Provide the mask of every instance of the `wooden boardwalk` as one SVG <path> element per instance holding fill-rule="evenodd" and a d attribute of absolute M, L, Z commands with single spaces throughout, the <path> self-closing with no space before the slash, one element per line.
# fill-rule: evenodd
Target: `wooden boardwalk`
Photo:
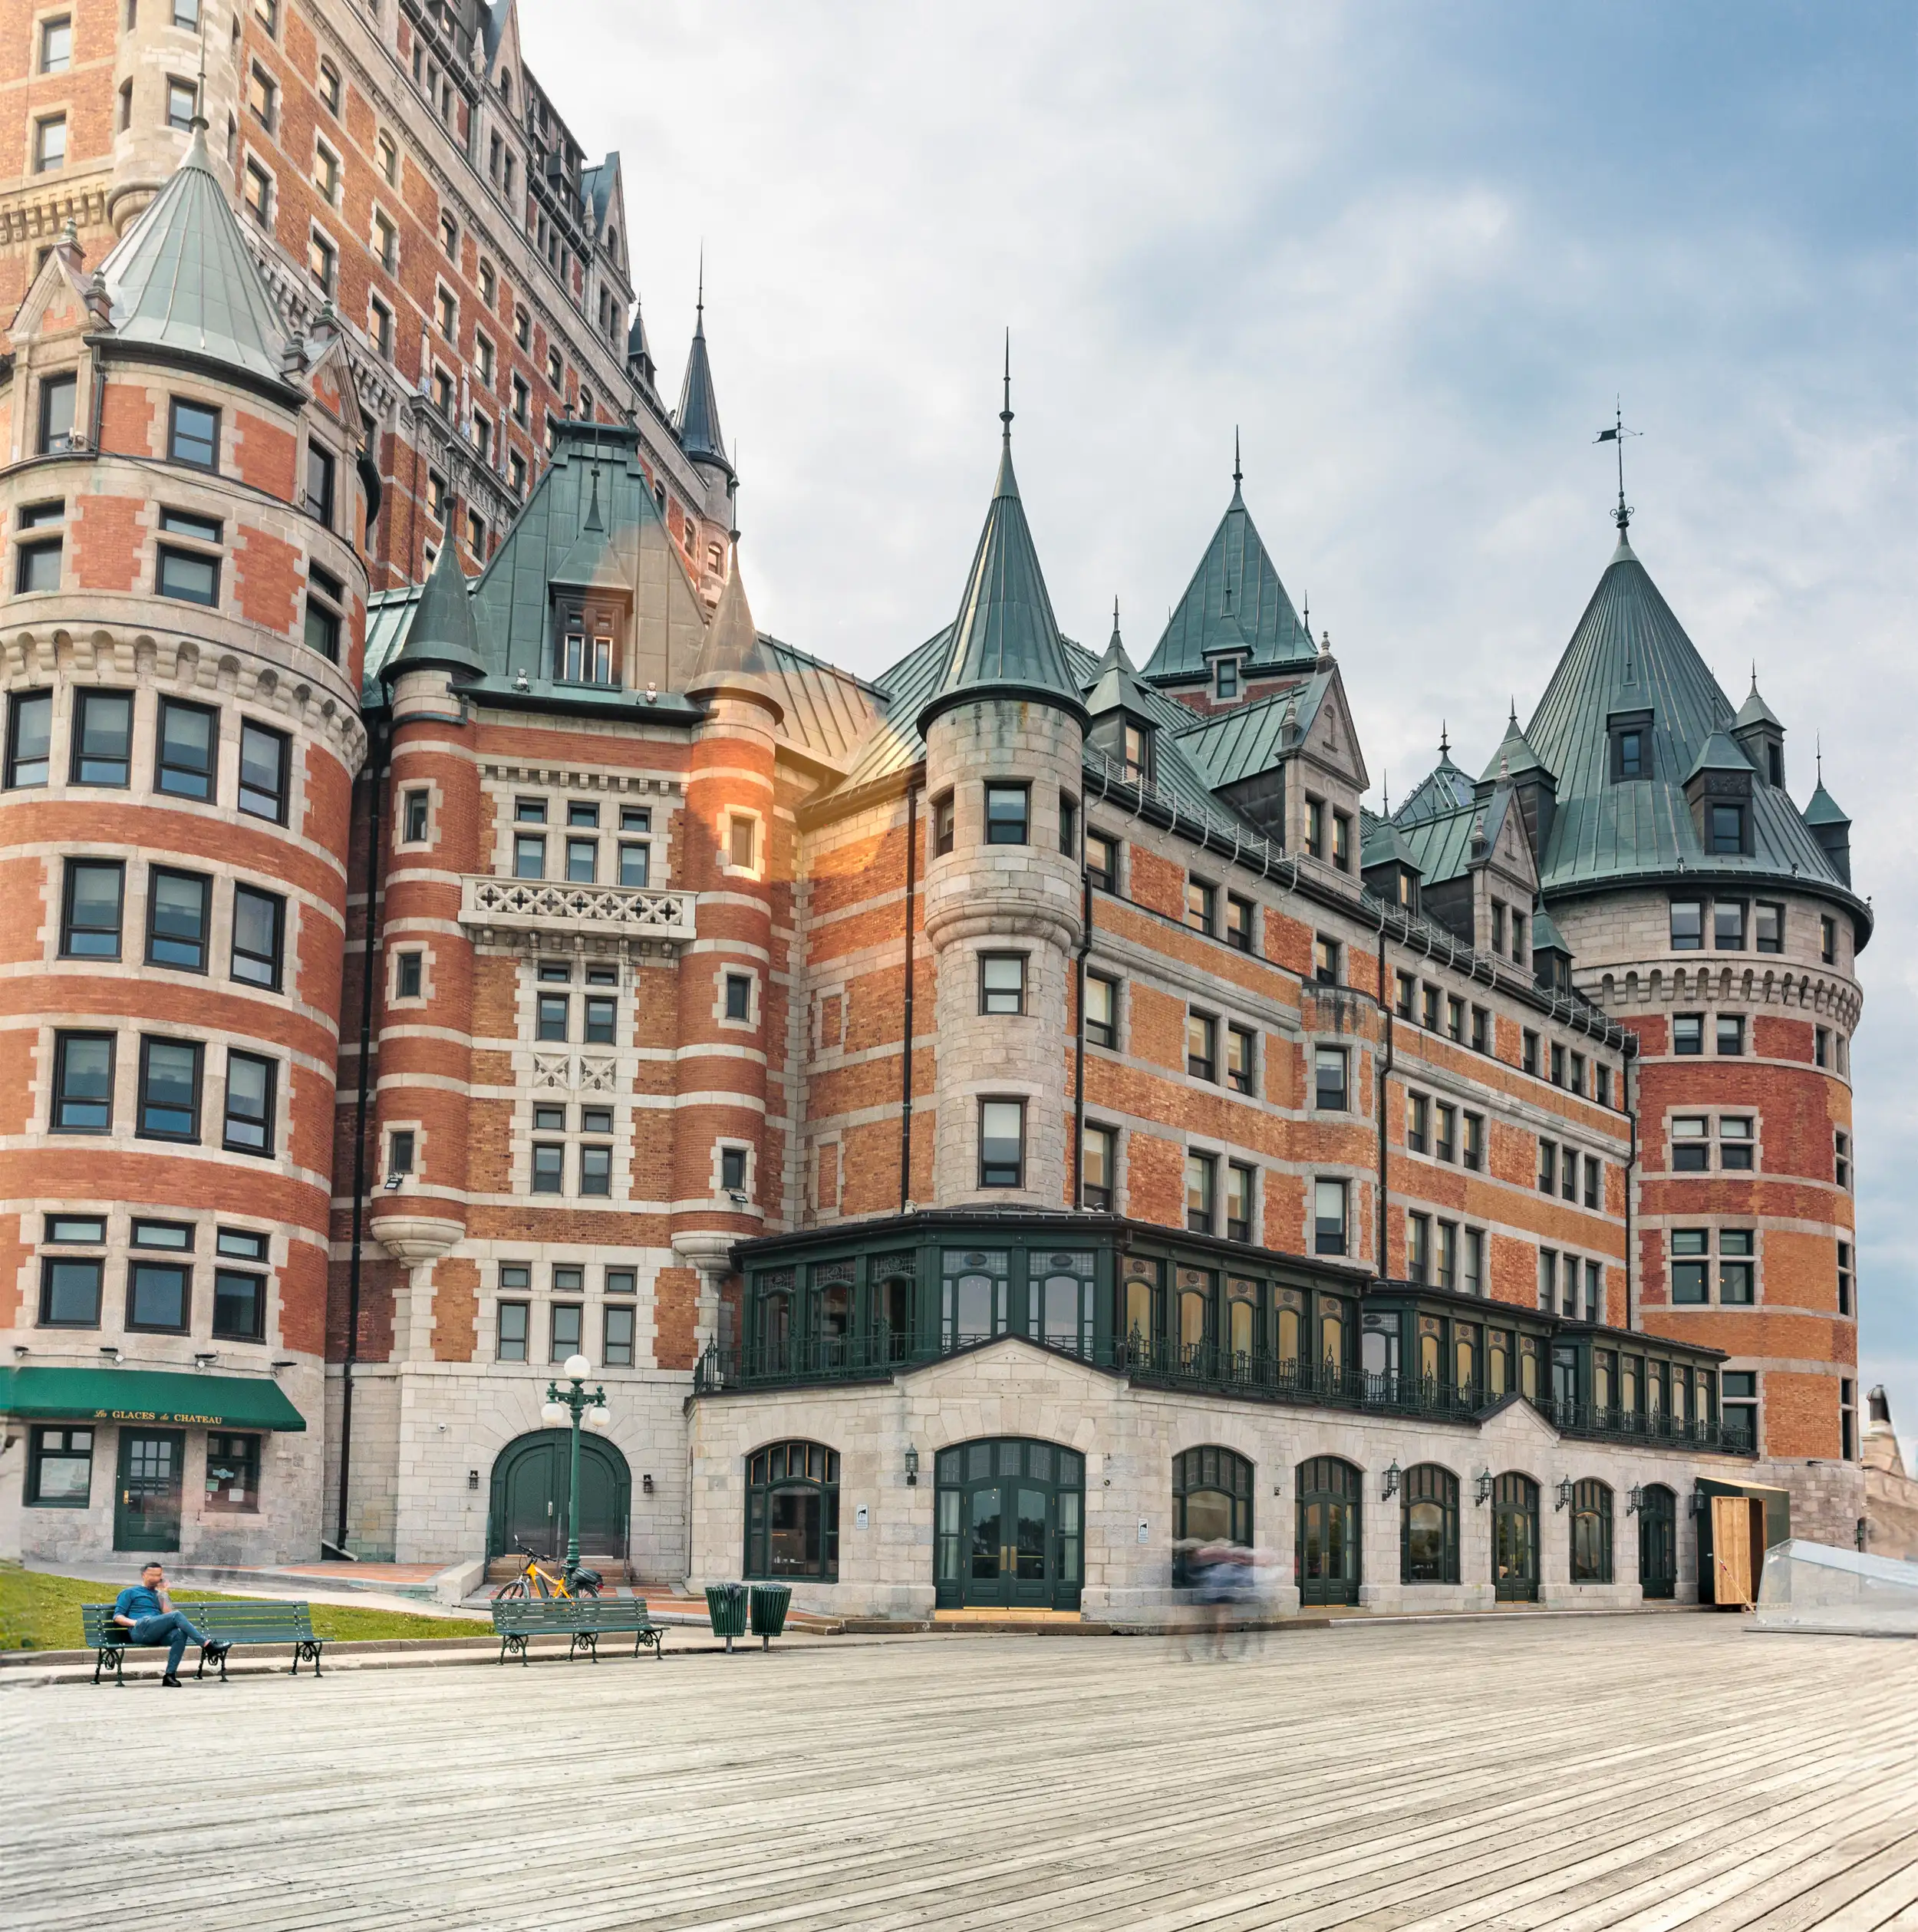
<path fill-rule="evenodd" d="M 1918 1926 L 1918 1643 L 1755 1634 L 1730 1616 L 1559 1620 L 1518 1615 L 1495 1621 L 1343 1627 L 1252 1638 L 1237 1659 L 1195 1663 L 1146 1640 L 958 1635 L 592 1665 L 393 1670 L 186 1689 L 10 1686 L 0 1693 L 8 1792 L 4 1922 L 47 1932 L 191 1927 L 196 1932 L 493 1932 L 529 1927 L 797 1932 L 932 1927 L 971 1932 L 1241 1932 L 1251 1927 L 1520 1932 L 1862 1932 Z"/>

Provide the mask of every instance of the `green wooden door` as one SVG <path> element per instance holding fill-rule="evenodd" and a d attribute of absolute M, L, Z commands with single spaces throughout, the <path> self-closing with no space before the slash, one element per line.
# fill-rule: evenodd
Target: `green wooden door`
<path fill-rule="evenodd" d="M 1494 1489 L 1493 1563 L 1496 1601 L 1537 1601 L 1539 1576 L 1538 1485 L 1520 1473 L 1508 1472 L 1498 1477 Z"/>
<path fill-rule="evenodd" d="M 487 1555 L 506 1554 L 522 1543 L 542 1556 L 564 1558 L 568 1534 L 570 1431 L 542 1430 L 516 1439 L 502 1452 L 493 1468 Z M 581 1438 L 580 1538 L 582 1555 L 622 1556 L 626 1553 L 631 1489 L 629 1469 L 621 1452 L 602 1439 L 588 1435 Z"/>
<path fill-rule="evenodd" d="M 1310 1458 L 1298 1469 L 1295 1563 L 1302 1605 L 1357 1604 L 1362 1577 L 1360 1546 L 1360 1496 L 1359 1471 L 1338 1458 Z"/>
<path fill-rule="evenodd" d="M 120 1433 L 114 1518 L 114 1549 L 129 1551 L 172 1551 L 179 1549 L 181 1519 L 183 1433 L 177 1431 L 137 1431 L 123 1427 Z"/>
<path fill-rule="evenodd" d="M 1653 1485 L 1643 1490 L 1640 1507 L 1640 1569 L 1643 1596 L 1647 1599 L 1672 1599 L 1675 1596 L 1677 1572 L 1676 1555 L 1676 1500 L 1672 1491 L 1663 1485 Z"/>
<path fill-rule="evenodd" d="M 1083 1581 L 1083 1461 L 1076 1452 L 1050 1444 L 1013 1439 L 988 1439 L 941 1451 L 937 1463 L 935 1579 L 938 1606 L 1076 1610 Z"/>

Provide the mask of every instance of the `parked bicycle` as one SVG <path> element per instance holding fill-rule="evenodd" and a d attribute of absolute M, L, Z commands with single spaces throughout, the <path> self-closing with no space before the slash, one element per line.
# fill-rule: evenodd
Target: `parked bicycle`
<path fill-rule="evenodd" d="M 544 1600 L 570 1601 L 583 1597 L 598 1597 L 604 1584 L 601 1573 L 584 1566 L 570 1567 L 560 1574 L 542 1569 L 539 1555 L 522 1543 L 515 1542 L 514 1551 L 526 1559 L 521 1571 L 493 1592 L 494 1601 L 538 1598 Z"/>

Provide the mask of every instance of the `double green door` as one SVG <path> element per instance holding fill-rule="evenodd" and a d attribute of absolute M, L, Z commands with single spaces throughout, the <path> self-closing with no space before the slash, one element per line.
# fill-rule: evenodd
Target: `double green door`
<path fill-rule="evenodd" d="M 522 1545 L 543 1558 L 563 1558 L 570 1532 L 570 1431 L 542 1430 L 518 1439 L 502 1452 L 494 1466 L 489 1523 L 488 1556 L 510 1553 Z M 618 1449 L 601 1439 L 585 1435 L 580 1442 L 579 1536 L 582 1555 L 621 1556 L 626 1551 L 631 1487 L 628 1467 Z"/>
<path fill-rule="evenodd" d="M 968 1443 L 941 1452 L 938 1459 L 936 1600 L 941 1607 L 990 1607 L 1076 1610 L 1079 1606 L 1083 1560 L 1083 1461 L 1076 1452 L 1043 1442 L 1000 1439 Z"/>
<path fill-rule="evenodd" d="M 1640 1571 L 1643 1597 L 1649 1600 L 1674 1598 L 1677 1578 L 1676 1499 L 1672 1491 L 1662 1485 L 1653 1485 L 1643 1489 L 1640 1506 Z"/>
<path fill-rule="evenodd" d="M 1537 1600 L 1539 1578 L 1539 1492 L 1537 1485 L 1519 1473 L 1508 1472 L 1498 1478 L 1494 1488 L 1494 1578 L 1495 1601 L 1534 1601 Z"/>

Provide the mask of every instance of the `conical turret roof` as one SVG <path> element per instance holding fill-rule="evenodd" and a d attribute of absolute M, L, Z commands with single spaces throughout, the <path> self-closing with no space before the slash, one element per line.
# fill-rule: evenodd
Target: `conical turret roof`
<path fill-rule="evenodd" d="M 1210 674 L 1206 654 L 1244 646 L 1248 650 L 1248 672 L 1308 663 L 1316 654 L 1310 638 L 1263 544 L 1243 499 L 1241 474 L 1235 463 L 1233 495 L 1185 592 L 1174 610 L 1142 674 L 1154 684 Z"/>
<path fill-rule="evenodd" d="M 945 674 L 918 718 L 921 731 L 935 713 L 964 699 L 1001 694 L 1046 701 L 1084 719 L 1086 714 L 1055 618 L 1017 484 L 1010 456 L 1009 407 L 1003 414 L 1006 429 L 994 491 L 955 622 Z"/>
<path fill-rule="evenodd" d="M 1451 758 L 1448 740 L 1442 734 L 1439 760 L 1429 773 L 1410 790 L 1392 817 L 1399 826 L 1420 823 L 1468 806 L 1473 801 L 1474 789 L 1470 776 Z"/>
<path fill-rule="evenodd" d="M 1481 776 L 1480 783 L 1495 782 L 1502 777 L 1516 778 L 1523 773 L 1541 769 L 1542 761 L 1517 719 L 1514 707 L 1508 721 L 1507 730 Z"/>
<path fill-rule="evenodd" d="M 1807 826 L 1840 825 L 1849 826 L 1852 821 L 1824 786 L 1821 778 L 1802 814 L 1803 820 Z"/>
<path fill-rule="evenodd" d="M 674 424 L 683 448 L 690 458 L 716 463 L 730 476 L 733 473 L 724 443 L 703 326 L 703 285 L 696 315 L 696 325 Z"/>
<path fill-rule="evenodd" d="M 1754 669 L 1749 694 L 1734 719 L 1732 729 L 1735 732 L 1755 725 L 1768 725 L 1782 730 L 1782 724 L 1758 691 Z"/>
<path fill-rule="evenodd" d="M 425 668 L 443 668 L 458 675 L 480 677 L 485 674 L 469 583 L 458 563 L 454 542 L 450 535 L 443 541 L 415 606 L 401 645 L 381 668 L 381 676 L 388 682 L 409 671 Z"/>
<path fill-rule="evenodd" d="M 736 539 L 730 572 L 687 687 L 688 696 L 703 698 L 727 692 L 749 692 L 783 710 L 773 694 L 779 669 L 758 633 L 745 591 Z"/>
<path fill-rule="evenodd" d="M 110 325 L 116 340 L 206 360 L 283 389 L 288 339 L 230 206 L 209 164 L 203 122 L 197 122 L 177 170 L 100 265 L 110 302 Z"/>

